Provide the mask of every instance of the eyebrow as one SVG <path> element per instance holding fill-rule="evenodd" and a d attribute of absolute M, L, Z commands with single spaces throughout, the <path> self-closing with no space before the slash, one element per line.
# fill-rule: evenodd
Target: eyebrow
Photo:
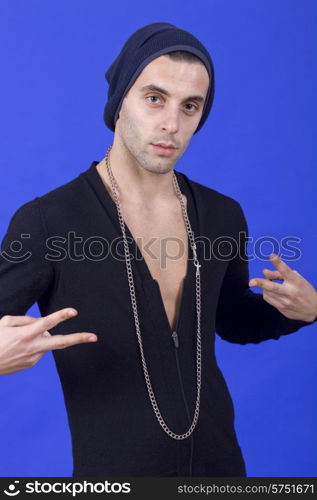
<path fill-rule="evenodd" d="M 172 95 L 166 90 L 162 88 L 152 84 L 149 85 L 143 86 L 140 90 L 140 92 L 149 91 L 155 91 L 163 94 L 169 97 Z M 197 101 L 198 102 L 204 103 L 205 99 L 200 95 L 194 95 L 192 96 L 188 96 L 188 97 L 184 99 L 184 101 L 193 100 Z"/>

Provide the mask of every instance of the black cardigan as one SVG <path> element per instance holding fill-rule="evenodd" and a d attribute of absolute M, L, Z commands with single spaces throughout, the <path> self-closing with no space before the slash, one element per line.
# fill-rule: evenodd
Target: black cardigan
<path fill-rule="evenodd" d="M 181 190 L 187 197 L 187 210 L 196 241 L 201 270 L 202 306 L 202 381 L 200 415 L 192 437 L 177 441 L 169 437 L 159 425 L 150 403 L 142 370 L 129 292 L 120 228 L 115 204 L 106 189 L 96 168 L 95 160 L 88 169 L 69 182 L 22 205 L 13 216 L 1 245 L 0 268 L 0 315 L 24 315 L 36 301 L 43 316 L 65 307 L 76 307 L 79 315 L 62 323 L 49 331 L 53 334 L 89 331 L 97 334 L 98 342 L 52 351 L 63 390 L 71 434 L 74 465 L 73 476 L 246 476 L 245 465 L 234 427 L 234 408 L 225 381 L 216 361 L 214 349 L 215 331 L 226 341 L 242 344 L 257 343 L 291 333 L 311 323 L 288 319 L 263 299 L 262 294 L 251 291 L 248 285 L 248 265 L 243 240 L 240 236 L 239 252 L 233 243 L 239 241 L 239 231 L 247 237 L 247 225 L 240 203 L 227 196 L 191 180 L 185 175 L 175 170 Z M 127 227 L 130 246 L 143 346 L 151 381 L 159 408 L 168 426 L 177 434 L 186 432 L 192 420 L 196 401 L 196 356 L 195 271 L 190 250 L 177 327 L 180 347 L 175 348 L 157 280 L 153 279 L 135 241 Z M 22 251 L 17 242 L 10 246 L 15 239 L 23 243 Z"/>

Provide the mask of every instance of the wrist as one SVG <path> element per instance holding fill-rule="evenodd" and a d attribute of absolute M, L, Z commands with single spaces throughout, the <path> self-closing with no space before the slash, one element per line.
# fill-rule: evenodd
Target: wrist
<path fill-rule="evenodd" d="M 317 292 L 316 290 L 315 296 L 316 300 L 315 301 L 315 307 L 313 312 L 310 318 L 310 319 L 306 320 L 309 322 L 314 322 L 317 318 Z"/>

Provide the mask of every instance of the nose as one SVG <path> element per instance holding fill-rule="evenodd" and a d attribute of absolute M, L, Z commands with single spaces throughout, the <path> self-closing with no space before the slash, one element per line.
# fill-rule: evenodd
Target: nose
<path fill-rule="evenodd" d="M 179 110 L 175 107 L 169 106 L 171 107 L 166 107 L 166 109 L 163 116 L 161 124 L 161 130 L 168 133 L 169 134 L 175 134 L 179 129 L 179 121 L 180 119 L 179 114 Z"/>

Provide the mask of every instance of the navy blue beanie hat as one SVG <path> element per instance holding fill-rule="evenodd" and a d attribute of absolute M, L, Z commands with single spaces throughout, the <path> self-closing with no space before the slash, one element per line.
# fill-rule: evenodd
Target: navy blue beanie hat
<path fill-rule="evenodd" d="M 105 106 L 104 113 L 104 121 L 108 128 L 114 132 L 115 126 L 124 97 L 146 65 L 156 58 L 169 52 L 180 50 L 190 52 L 200 58 L 206 68 L 209 75 L 210 82 L 202 116 L 195 133 L 202 127 L 208 116 L 213 102 L 215 85 L 214 82 L 214 72 L 213 63 L 210 55 L 206 49 L 200 41 L 190 33 L 175 26 L 169 23 L 157 22 L 145 26 L 139 29 L 130 36 L 117 57 L 105 73 L 105 78 L 109 85 L 108 92 L 108 100 Z"/>

